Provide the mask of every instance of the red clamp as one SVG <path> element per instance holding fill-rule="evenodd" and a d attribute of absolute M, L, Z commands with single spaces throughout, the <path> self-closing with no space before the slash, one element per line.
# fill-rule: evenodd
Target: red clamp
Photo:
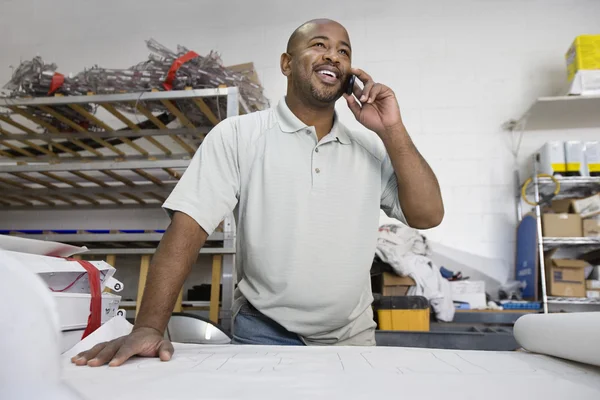
<path fill-rule="evenodd" d="M 91 299 L 90 304 L 90 313 L 87 326 L 83 334 L 82 340 L 101 326 L 102 306 L 102 298 L 100 278 L 100 272 L 94 265 L 87 261 L 83 260 L 67 259 L 70 261 L 77 261 L 87 272 L 90 288 Z"/>
<path fill-rule="evenodd" d="M 64 75 L 56 72 L 53 76 L 51 80 L 51 83 L 50 88 L 47 95 L 51 95 L 59 89 L 61 88 L 64 83 L 65 78 Z"/>
<path fill-rule="evenodd" d="M 167 76 L 164 83 L 163 82 L 163 87 L 168 91 L 172 90 L 172 84 L 175 79 L 177 70 L 185 63 L 199 56 L 198 54 L 193 51 L 188 51 L 188 52 L 174 61 L 169 70 Z"/>

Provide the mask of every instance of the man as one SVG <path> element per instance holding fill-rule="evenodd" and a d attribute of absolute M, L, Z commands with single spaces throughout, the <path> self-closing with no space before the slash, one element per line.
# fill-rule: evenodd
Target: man
<path fill-rule="evenodd" d="M 130 335 L 97 346 L 72 358 L 77 365 L 120 365 L 133 355 L 160 357 L 164 361 L 171 359 L 174 347 L 162 336 L 178 294 L 202 246 L 221 220 L 235 208 L 238 221 L 238 282 L 234 310 L 234 343 L 295 345 L 312 344 L 374 345 L 374 325 L 371 305 L 370 268 L 376 244 L 380 209 L 415 228 L 424 229 L 439 225 L 444 213 L 440 190 L 435 175 L 414 146 L 403 124 L 397 100 L 391 89 L 374 81 L 366 72 L 351 67 L 352 51 L 347 31 L 339 23 L 329 20 L 313 20 L 302 25 L 290 37 L 287 50 L 281 57 L 281 71 L 287 78 L 287 95 L 275 108 L 223 121 L 207 136 L 181 180 L 164 205 L 173 218 L 153 258 L 139 315 Z M 339 122 L 334 110 L 335 102 L 343 95 L 356 119 L 370 132 L 351 133 Z M 363 83 L 363 89 L 355 84 L 352 95 L 343 94 L 346 83 L 352 73 Z"/>

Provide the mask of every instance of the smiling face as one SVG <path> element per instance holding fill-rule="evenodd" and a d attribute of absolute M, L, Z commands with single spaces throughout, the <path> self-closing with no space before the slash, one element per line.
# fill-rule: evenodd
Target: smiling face
<path fill-rule="evenodd" d="M 281 56 L 281 65 L 282 71 L 288 78 L 288 95 L 292 94 L 305 99 L 312 103 L 329 104 L 334 102 L 341 97 L 350 74 L 351 62 L 351 47 L 347 31 L 339 23 L 328 20 L 316 20 L 306 23 L 297 30 L 290 39 L 287 52 Z"/>

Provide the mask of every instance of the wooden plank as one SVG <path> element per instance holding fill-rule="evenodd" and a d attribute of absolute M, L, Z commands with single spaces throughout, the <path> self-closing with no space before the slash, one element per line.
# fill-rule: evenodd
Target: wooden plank
<path fill-rule="evenodd" d="M 90 113 L 81 106 L 77 104 L 69 104 L 70 109 L 71 108 L 99 127 L 103 129 L 108 132 L 115 132 L 116 136 L 118 139 L 143 155 L 148 156 L 149 153 L 133 142 L 129 139 L 124 137 L 117 137 L 118 133 L 111 127 L 98 118 L 94 115 Z"/>
<path fill-rule="evenodd" d="M 83 200 L 92 204 L 93 205 L 99 205 L 100 203 L 92 198 L 82 194 L 73 194 L 72 196 Z"/>
<path fill-rule="evenodd" d="M 19 182 L 13 180 L 0 177 L 0 183 L 3 183 L 9 185 L 14 186 L 21 189 L 29 189 L 29 187 Z"/>
<path fill-rule="evenodd" d="M 7 107 L 14 112 L 24 117 L 46 129 L 52 133 L 59 133 L 59 130 L 51 124 L 17 107 Z M 83 149 L 87 150 L 100 157 L 103 157 L 103 155 L 84 143 L 77 139 L 69 139 L 69 141 Z M 64 151 L 66 151 L 78 157 L 82 157 L 78 153 L 71 150 L 61 145 L 55 143 L 54 145 Z"/>
<path fill-rule="evenodd" d="M 123 203 L 114 197 L 107 194 L 98 194 L 98 197 L 101 197 L 117 204 L 123 204 Z"/>
<path fill-rule="evenodd" d="M 156 126 L 160 129 L 168 130 L 167 126 L 163 123 L 141 104 L 134 102 L 131 104 Z M 173 140 L 186 151 L 192 156 L 194 154 L 195 150 L 179 137 L 176 135 L 168 135 Z"/>
<path fill-rule="evenodd" d="M 0 150 L 0 156 L 2 156 L 8 158 L 15 158 L 15 156 L 9 153 L 2 150 Z"/>
<path fill-rule="evenodd" d="M 4 198 L 4 199 L 8 200 L 27 206 L 33 206 L 33 203 L 23 199 L 0 193 L 0 197 Z"/>
<path fill-rule="evenodd" d="M 136 186 L 134 182 L 112 171 L 108 170 L 101 170 L 99 171 L 110 177 L 118 181 L 123 183 L 128 186 Z"/>
<path fill-rule="evenodd" d="M 193 98 L 192 100 L 200 110 L 209 120 L 213 125 L 217 125 L 220 121 L 219 120 L 208 106 L 204 101 L 203 99 L 197 98 Z"/>
<path fill-rule="evenodd" d="M 50 172 L 38 172 L 38 173 L 47 177 L 69 185 L 78 188 L 82 187 L 82 186 L 73 181 L 55 174 Z"/>
<path fill-rule="evenodd" d="M 71 154 L 75 156 L 80 156 L 78 153 L 66 147 L 59 143 L 55 143 L 50 139 L 46 137 L 41 133 L 35 131 L 21 124 L 7 116 L 0 115 L 0 120 L 5 122 L 5 123 L 9 124 L 25 133 L 33 135 L 40 136 L 40 140 L 43 140 L 47 142 L 49 146 L 52 146 Z"/>
<path fill-rule="evenodd" d="M 99 104 L 117 118 L 127 125 L 132 131 L 137 131 L 141 129 L 133 122 L 126 117 L 116 109 L 110 104 L 106 103 Z M 153 137 L 143 137 L 148 141 L 167 155 L 171 155 L 172 153 L 171 151 L 159 142 Z"/>
<path fill-rule="evenodd" d="M 160 100 L 163 105 L 173 114 L 180 120 L 182 124 L 190 128 L 194 129 L 195 127 L 185 116 L 171 101 L 163 99 L 164 100 Z"/>
<path fill-rule="evenodd" d="M 68 171 L 72 174 L 81 178 L 85 180 L 96 184 L 97 185 L 101 187 L 107 187 L 110 186 L 103 181 L 97 178 L 91 176 L 79 171 Z"/>
<path fill-rule="evenodd" d="M 58 120 L 69 126 L 73 129 L 79 132 L 84 133 L 88 133 L 90 138 L 96 142 L 104 147 L 109 149 L 115 153 L 120 156 L 125 156 L 125 153 L 115 147 L 109 143 L 102 139 L 94 137 L 92 133 L 89 132 L 84 128 L 78 124 L 72 121 L 57 111 L 47 106 L 40 105 L 38 108 L 47 113 L 51 115 Z"/>
<path fill-rule="evenodd" d="M 0 200 L 0 205 L 5 206 L 11 206 L 11 203 Z"/>
<path fill-rule="evenodd" d="M 113 267 L 115 267 L 116 261 L 116 255 L 114 254 L 108 254 L 107 256 L 106 254 L 105 262 L 112 266 Z M 111 293 L 112 291 L 110 288 L 106 287 L 105 286 L 104 292 L 107 293 Z"/>
<path fill-rule="evenodd" d="M 140 128 L 133 122 L 126 117 L 113 106 L 111 104 L 107 103 L 100 103 L 99 105 L 105 109 L 114 116 L 129 127 L 129 128 L 134 131 L 138 131 L 142 128 Z"/>
<path fill-rule="evenodd" d="M 8 107 L 9 109 L 18 114 L 29 120 L 53 133 L 59 133 L 59 129 L 54 126 L 46 121 L 43 120 L 32 114 L 31 114 L 24 110 L 18 107 Z"/>
<path fill-rule="evenodd" d="M 128 193 L 119 193 L 121 196 L 129 198 L 133 200 L 142 205 L 148 204 L 145 201 L 138 197 L 132 194 Z"/>
<path fill-rule="evenodd" d="M 54 147 L 72 155 L 77 157 L 81 157 L 78 153 L 59 143 L 54 143 L 51 138 L 46 137 L 41 133 L 35 131 L 21 124 L 6 116 L 0 115 L 0 120 L 1 120 L 26 133 L 27 134 L 39 136 L 39 139 L 45 141 L 49 147 Z M 30 143 L 29 146 L 35 148 L 39 151 L 54 156 L 56 155 L 50 150 L 36 147 L 36 144 Z"/>
<path fill-rule="evenodd" d="M 62 201 L 72 206 L 76 206 L 77 204 L 77 203 L 61 195 L 60 195 L 56 194 L 58 195 L 53 195 L 52 197 Z"/>
<path fill-rule="evenodd" d="M 173 312 L 182 312 L 183 310 L 182 305 L 183 291 L 183 287 L 180 291 L 175 303 L 174 307 Z"/>
<path fill-rule="evenodd" d="M 159 179 L 145 171 L 141 169 L 133 169 L 134 172 L 144 178 L 158 186 L 164 186 L 164 183 Z"/>
<path fill-rule="evenodd" d="M 13 140 L 17 140 L 25 145 L 35 149 L 40 152 L 47 155 L 55 157 L 57 156 L 52 151 L 32 142 L 28 140 L 17 139 L 13 139 Z M 4 130 L 0 128 L 0 134 L 3 135 L 10 135 L 10 132 L 4 131 Z"/>
<path fill-rule="evenodd" d="M 155 193 L 151 192 L 146 192 L 147 195 L 153 198 L 154 198 L 160 202 L 163 203 L 166 201 L 166 198 Z"/>
<path fill-rule="evenodd" d="M 106 260 L 104 261 L 113 267 L 116 268 L 116 255 L 114 254 L 108 254 L 110 255 L 106 255 Z"/>
<path fill-rule="evenodd" d="M 220 304 L 219 300 L 222 265 L 222 255 L 213 255 L 212 260 L 212 271 L 211 286 L 210 305 L 209 318 L 213 323 L 218 323 L 219 319 L 219 310 Z"/>
<path fill-rule="evenodd" d="M 48 200 L 38 196 L 30 195 L 26 195 L 23 197 L 27 197 L 36 200 L 49 206 L 55 206 L 56 204 Z"/>
<path fill-rule="evenodd" d="M 167 126 L 155 116 L 146 108 L 140 103 L 138 102 L 131 102 L 130 104 L 135 108 L 150 121 L 158 128 L 164 130 L 168 130 Z"/>
<path fill-rule="evenodd" d="M 24 180 L 44 186 L 50 189 L 58 189 L 60 188 L 51 183 L 25 174 L 26 173 L 18 172 L 14 172 L 10 174 L 18 177 Z"/>
<path fill-rule="evenodd" d="M 176 171 L 171 168 L 163 168 L 163 170 L 169 174 L 169 175 L 178 180 L 181 178 L 181 174 L 180 173 Z"/>
<path fill-rule="evenodd" d="M 27 157 L 34 157 L 36 156 L 32 153 L 31 153 L 23 148 L 11 144 L 6 141 L 0 140 L 0 144 L 4 145 L 6 147 L 23 155 Z"/>
<path fill-rule="evenodd" d="M 140 263 L 140 270 L 138 284 L 138 288 L 136 302 L 136 310 L 135 315 L 137 317 L 142 300 L 147 278 L 151 257 L 150 255 L 142 255 Z"/>
<path fill-rule="evenodd" d="M 15 121 L 9 117 L 7 116 L 0 115 L 0 121 L 2 121 L 26 133 L 33 134 L 37 134 L 39 133 Z"/>

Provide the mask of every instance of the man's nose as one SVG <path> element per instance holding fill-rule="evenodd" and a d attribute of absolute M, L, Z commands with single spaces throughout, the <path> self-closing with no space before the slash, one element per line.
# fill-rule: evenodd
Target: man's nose
<path fill-rule="evenodd" d="M 332 63 L 339 63 L 339 55 L 336 49 L 329 49 L 328 51 L 324 53 L 324 59 Z"/>

